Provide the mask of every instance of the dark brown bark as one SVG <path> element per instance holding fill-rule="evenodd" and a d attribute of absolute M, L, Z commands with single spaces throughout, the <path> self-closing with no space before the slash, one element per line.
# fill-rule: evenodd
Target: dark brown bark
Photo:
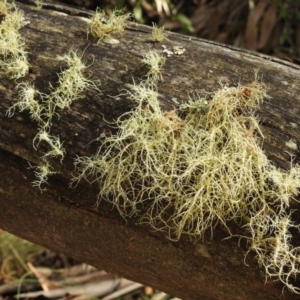
<path fill-rule="evenodd" d="M 126 222 L 103 200 L 98 208 L 94 207 L 97 196 L 97 183 L 91 186 L 82 182 L 75 188 L 69 188 L 75 155 L 93 155 L 100 143 L 95 140 L 101 133 L 111 129 L 104 119 L 111 121 L 130 109 L 131 102 L 123 97 L 119 102 L 111 98 L 134 80 L 138 81 L 147 71 L 140 63 L 140 57 L 150 49 L 162 50 L 161 44 L 152 44 L 149 27 L 131 24 L 122 36 L 117 36 L 118 45 L 86 40 L 86 21 L 78 17 L 78 11 L 72 9 L 70 15 L 58 13 L 52 9 L 37 11 L 34 7 L 19 4 L 30 23 L 20 30 L 28 45 L 31 70 L 24 80 L 32 82 L 43 92 L 47 92 L 49 82 L 56 82 L 58 73 L 63 66 L 57 57 L 66 53 L 70 48 L 81 52 L 85 49 L 83 60 L 90 63 L 90 78 L 101 80 L 102 96 L 90 91 L 80 100 L 73 103 L 70 109 L 61 111 L 59 120 L 54 121 L 52 132 L 59 135 L 68 153 L 62 164 L 54 160 L 52 165 L 61 172 L 50 178 L 47 190 L 42 192 L 30 184 L 34 179 L 33 170 L 29 168 L 28 162 L 33 165 L 38 164 L 46 145 L 41 144 L 36 152 L 32 146 L 32 141 L 37 132 L 37 126 L 26 113 L 16 113 L 14 117 L 8 118 L 5 113 L 16 97 L 16 82 L 1 77 L 0 126 L 0 228 L 43 246 L 62 252 L 100 268 L 152 286 L 185 299 L 297 299 L 296 295 L 286 292 L 282 295 L 282 284 L 271 281 L 265 282 L 263 271 L 258 265 L 252 254 L 247 256 L 247 266 L 243 261 L 247 249 L 244 244 L 239 247 L 237 239 L 222 240 L 229 235 L 221 228 L 216 228 L 213 238 L 194 242 L 185 237 L 177 243 L 168 240 L 165 233 L 154 232 L 149 227 L 135 224 L 136 220 Z M 170 99 L 176 98 L 178 102 L 185 102 L 188 95 L 200 90 L 213 91 L 220 87 L 220 81 L 229 85 L 252 82 L 257 69 L 268 87 L 271 98 L 263 103 L 259 112 L 262 122 L 261 127 L 265 136 L 264 147 L 269 158 L 279 167 L 286 168 L 290 166 L 290 153 L 294 155 L 294 163 L 300 162 L 300 154 L 284 145 L 290 138 L 300 143 L 299 67 L 277 59 L 231 47 L 171 33 L 170 40 L 164 43 L 168 48 L 179 45 L 186 49 L 184 55 L 169 57 L 163 70 L 164 82 L 159 85 L 161 105 L 164 109 L 171 109 L 175 103 Z M 300 236 L 295 236 L 296 243 L 300 241 Z M 232 224 L 233 232 L 236 225 Z"/>

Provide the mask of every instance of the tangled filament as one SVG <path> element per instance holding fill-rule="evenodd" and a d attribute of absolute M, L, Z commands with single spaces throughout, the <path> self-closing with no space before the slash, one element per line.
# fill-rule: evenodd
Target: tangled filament
<path fill-rule="evenodd" d="M 179 240 L 183 233 L 195 237 L 201 237 L 209 229 L 220 223 L 225 226 L 229 220 L 250 219 L 246 226 L 250 234 L 248 238 L 251 249 L 257 252 L 259 263 L 265 267 L 267 276 L 279 278 L 291 291 L 300 292 L 289 280 L 299 274 L 300 250 L 290 245 L 291 235 L 288 228 L 295 227 L 290 218 L 289 203 L 298 193 L 300 185 L 300 166 L 295 166 L 286 172 L 275 168 L 267 158 L 260 146 L 259 137 L 263 135 L 260 130 L 258 121 L 254 114 L 255 110 L 266 96 L 266 87 L 257 80 L 245 86 L 231 87 L 223 87 L 214 94 L 211 101 L 196 96 L 180 107 L 180 113 L 175 111 L 163 112 L 159 106 L 156 86 L 149 77 L 138 85 L 134 84 L 128 94 L 137 104 L 133 111 L 119 118 L 117 122 L 119 130 L 117 134 L 106 138 L 96 154 L 91 157 L 78 157 L 75 163 L 78 172 L 74 182 L 83 178 L 98 181 L 101 186 L 98 201 L 104 199 L 112 203 L 124 218 L 139 214 L 142 221 L 150 223 L 154 228 L 168 230 L 170 239 Z"/>

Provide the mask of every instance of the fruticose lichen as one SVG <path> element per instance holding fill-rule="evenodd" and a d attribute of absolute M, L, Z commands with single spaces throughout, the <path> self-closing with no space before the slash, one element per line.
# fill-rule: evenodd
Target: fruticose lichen
<path fill-rule="evenodd" d="M 156 42 L 161 42 L 167 38 L 169 34 L 170 33 L 166 32 L 164 26 L 160 27 L 156 27 L 158 26 L 154 23 L 151 24 L 153 24 L 152 31 L 152 37 L 155 43 Z"/>
<path fill-rule="evenodd" d="M 123 217 L 140 216 L 142 222 L 149 222 L 155 229 L 166 230 L 170 239 L 177 240 L 184 234 L 198 238 L 219 224 L 227 227 L 228 221 L 249 221 L 244 224 L 248 231 L 249 250 L 254 250 L 257 254 L 259 263 L 264 266 L 268 276 L 279 278 L 291 291 L 300 292 L 299 288 L 292 285 L 290 279 L 294 279 L 300 272 L 300 248 L 291 246 L 291 235 L 289 231 L 292 227 L 299 228 L 290 219 L 289 205 L 299 192 L 300 184 L 300 166 L 291 166 L 290 171 L 279 170 L 269 161 L 261 148 L 262 135 L 255 112 L 266 96 L 266 86 L 258 80 L 244 86 L 230 87 L 225 86 L 211 95 L 211 100 L 197 96 L 191 98 L 177 110 L 163 112 L 159 106 L 157 86 L 157 80 L 162 77 L 149 75 L 139 84 L 133 84 L 127 94 L 136 104 L 134 110 L 120 117 L 115 124 L 119 129 L 117 134 L 106 138 L 95 155 L 91 157 L 78 157 L 75 162 L 77 172 L 74 183 L 84 178 L 92 182 L 97 181 L 100 186 L 98 204 L 103 198 L 115 206 Z"/>
<path fill-rule="evenodd" d="M 111 16 L 107 17 L 104 10 L 97 8 L 96 13 L 92 16 L 91 21 L 88 27 L 88 34 L 90 34 L 94 37 L 99 39 L 98 42 L 103 39 L 107 39 L 110 38 L 111 34 L 118 33 L 123 33 L 127 21 L 131 18 L 131 14 L 126 14 L 121 10 L 116 9 L 112 11 Z"/>
<path fill-rule="evenodd" d="M 146 65 L 149 69 L 148 73 L 147 74 L 147 81 L 148 85 L 152 82 L 162 81 L 163 79 L 161 72 L 162 68 L 166 62 L 166 58 L 165 57 L 160 55 L 157 51 L 153 50 L 148 52 L 147 52 L 142 59 L 141 62 Z"/>
<path fill-rule="evenodd" d="M 291 229 L 299 229 L 299 224 L 294 224 L 291 218 L 290 202 L 298 195 L 300 187 L 300 166 L 292 166 L 288 172 L 278 169 L 268 160 L 261 147 L 262 135 L 255 112 L 267 94 L 265 85 L 257 80 L 248 85 L 233 87 L 223 86 L 208 99 L 197 96 L 192 97 L 178 109 L 163 112 L 159 106 L 157 82 L 163 79 L 161 71 L 166 59 L 155 52 L 148 52 L 141 61 L 150 68 L 140 84 L 133 83 L 125 93 L 135 104 L 135 108 L 118 119 L 116 124 L 119 129 L 117 134 L 105 138 L 97 153 L 91 157 L 78 157 L 75 162 L 77 174 L 72 181 L 77 182 L 82 179 L 98 182 L 100 186 L 98 204 L 103 198 L 113 204 L 124 218 L 138 215 L 142 222 L 147 222 L 159 230 L 166 230 L 170 239 L 179 240 L 183 234 L 197 238 L 203 237 L 206 231 L 220 224 L 226 227 L 229 221 L 236 221 L 248 230 L 249 249 L 256 252 L 260 265 L 264 266 L 267 276 L 281 280 L 290 291 L 300 293 L 300 289 L 291 282 L 300 274 L 300 247 L 294 247 L 291 242 L 292 238 Z M 57 173 L 52 168 L 48 159 L 57 156 L 62 162 L 65 152 L 59 137 L 50 134 L 53 118 L 59 115 L 59 110 L 69 107 L 73 101 L 79 99 L 85 89 L 97 89 L 97 85 L 85 77 L 83 73 L 86 67 L 76 53 L 72 51 L 63 57 L 68 66 L 59 76 L 57 88 L 51 86 L 49 95 L 40 92 L 32 85 L 23 82 L 16 87 L 20 95 L 7 112 L 11 117 L 17 109 L 21 111 L 28 110 L 30 117 L 38 124 L 38 132 L 33 142 L 34 149 L 42 142 L 46 142 L 50 149 L 43 155 L 41 164 L 35 167 L 36 180 L 32 183 L 41 188 L 51 174 Z M 4 1 L 0 5 L 0 15 L 4 17 L 0 25 L 0 67 L 14 79 L 26 75 L 29 66 L 24 42 L 18 32 L 24 21 L 22 13 L 13 6 Z M 129 15 L 121 15 L 119 11 L 114 11 L 108 20 L 99 8 L 91 21 L 89 33 L 100 40 L 115 32 L 122 32 Z"/>
<path fill-rule="evenodd" d="M 10 76 L 11 79 L 17 79 L 26 75 L 29 69 L 29 65 L 27 56 L 27 52 L 25 51 L 26 45 L 19 32 L 20 28 L 26 24 L 23 13 L 13 4 L 9 3 L 5 0 L 0 2 L 0 15 L 3 19 L 0 24 L 0 67 L 2 72 Z"/>
<path fill-rule="evenodd" d="M 45 183 L 50 175 L 57 172 L 52 171 L 48 159 L 51 158 L 60 158 L 61 163 L 65 155 L 65 150 L 62 146 L 59 136 L 54 136 L 50 134 L 53 119 L 55 116 L 59 117 L 59 111 L 66 108 L 69 108 L 72 102 L 81 98 L 83 91 L 90 89 L 96 90 L 100 93 L 96 83 L 88 79 L 84 73 L 87 67 L 82 61 L 80 56 L 74 51 L 70 51 L 69 53 L 60 58 L 67 64 L 67 68 L 58 75 L 58 85 L 54 88 L 50 83 L 50 94 L 44 94 L 38 91 L 34 86 L 27 83 L 20 83 L 17 87 L 19 94 L 17 100 L 7 111 L 7 115 L 10 117 L 14 115 L 16 108 L 20 111 L 28 110 L 31 119 L 37 122 L 38 126 L 38 132 L 33 141 L 33 146 L 35 150 L 40 142 L 47 142 L 49 149 L 42 155 L 42 164 L 36 167 L 35 175 L 38 177 L 33 183 L 41 188 L 41 184 Z"/>

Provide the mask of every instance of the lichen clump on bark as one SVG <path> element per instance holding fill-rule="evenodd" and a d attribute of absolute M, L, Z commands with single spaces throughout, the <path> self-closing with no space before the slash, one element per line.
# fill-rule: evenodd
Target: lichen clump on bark
<path fill-rule="evenodd" d="M 295 292 L 300 290 L 289 282 L 299 273 L 300 250 L 290 244 L 291 236 L 289 229 L 297 226 L 292 223 L 288 209 L 290 201 L 297 195 L 300 187 L 300 166 L 294 166 L 288 171 L 279 170 L 269 161 L 261 148 L 261 133 L 255 111 L 267 96 L 265 85 L 257 80 L 250 84 L 236 87 L 223 87 L 212 95 L 210 100 L 198 96 L 190 99 L 177 110 L 163 112 L 159 106 L 157 86 L 157 81 L 163 78 L 156 73 L 151 74 L 151 68 L 145 80 L 138 84 L 133 84 L 127 93 L 136 104 L 134 110 L 120 117 L 116 123 L 119 129 L 117 134 L 106 138 L 95 155 L 91 157 L 78 157 L 75 163 L 77 170 L 75 182 L 83 178 L 100 183 L 98 203 L 103 199 L 112 203 L 123 217 L 140 216 L 142 222 L 148 222 L 156 229 L 167 230 L 170 239 L 177 240 L 184 234 L 198 238 L 203 236 L 206 231 L 221 223 L 226 227 L 228 221 L 251 220 L 244 225 L 249 231 L 250 250 L 255 250 L 260 264 L 264 265 L 267 276 L 279 278 L 287 287 Z"/>
<path fill-rule="evenodd" d="M 91 18 L 91 21 L 88 27 L 88 34 L 91 34 L 93 37 L 98 38 L 98 42 L 104 39 L 110 40 L 112 34 L 118 33 L 122 33 L 125 29 L 126 23 L 130 18 L 132 14 L 126 14 L 121 10 L 114 9 L 109 17 L 107 17 L 104 10 L 103 10 L 98 7 L 95 13 Z"/>
<path fill-rule="evenodd" d="M 87 90 L 95 90 L 101 93 L 97 85 L 101 82 L 95 82 L 87 78 L 85 74 L 87 67 L 82 61 L 82 58 L 75 51 L 71 51 L 58 59 L 65 61 L 67 66 L 58 76 L 58 84 L 54 88 L 50 82 L 50 93 L 46 94 L 42 93 L 35 88 L 34 85 L 23 82 L 17 85 L 19 96 L 11 107 L 8 108 L 7 115 L 11 118 L 14 114 L 16 109 L 21 112 L 25 110 L 29 111 L 31 119 L 37 122 L 38 126 L 38 132 L 33 140 L 33 148 L 36 150 L 40 142 L 48 144 L 48 149 L 42 157 L 42 162 L 39 166 L 33 167 L 35 170 L 36 179 L 32 184 L 42 189 L 43 184 L 47 182 L 49 176 L 58 172 L 53 171 L 48 158 L 60 158 L 61 163 L 65 155 L 65 150 L 59 136 L 51 135 L 50 133 L 54 117 L 59 118 L 59 114 L 62 109 L 69 108 L 73 102 L 83 97 L 83 92 Z"/>
<path fill-rule="evenodd" d="M 12 79 L 16 79 L 20 78 L 24 76 L 28 73 L 29 67 L 28 56 L 26 50 L 26 45 L 24 40 L 19 32 L 20 28 L 27 24 L 25 23 L 23 12 L 18 9 L 14 3 L 11 4 L 6 1 L 1 1 L 0 6 L 0 17 L 4 19 L 2 19 L 0 25 L 0 64 L 1 72 L 8 76 Z"/>

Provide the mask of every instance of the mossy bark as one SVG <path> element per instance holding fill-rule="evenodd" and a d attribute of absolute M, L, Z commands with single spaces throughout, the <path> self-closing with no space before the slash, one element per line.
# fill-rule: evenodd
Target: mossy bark
<path fill-rule="evenodd" d="M 184 54 L 168 58 L 162 72 L 164 80 L 159 86 L 161 108 L 168 110 L 187 100 L 189 94 L 215 91 L 220 87 L 220 83 L 231 85 L 253 82 L 256 71 L 267 86 L 271 98 L 263 103 L 258 114 L 261 120 L 261 129 L 265 137 L 263 146 L 269 158 L 279 167 L 289 169 L 292 154 L 294 163 L 300 163 L 300 87 L 299 83 L 300 68 L 296 65 L 270 57 L 223 45 L 170 33 L 169 40 L 160 44 L 154 44 L 151 40 L 151 28 L 131 23 L 123 34 L 115 36 L 119 43 L 112 44 L 87 38 L 86 32 L 88 12 L 54 6 L 38 11 L 32 6 L 17 4 L 25 13 L 25 17 L 30 23 L 20 30 L 28 46 L 31 73 L 16 82 L 2 76 L 0 90 L 0 205 L 1 209 L 0 228 L 36 243 L 64 253 L 103 269 L 149 285 L 185 299 L 297 299 L 296 295 L 286 292 L 283 296 L 281 283 L 264 279 L 264 270 L 260 269 L 253 255 L 248 254 L 245 265 L 244 259 L 247 247 L 234 238 L 223 240 L 229 235 L 224 228 L 217 227 L 214 231 L 212 240 L 209 234 L 204 240 L 192 241 L 184 237 L 177 243 L 169 241 L 164 232 L 155 232 L 145 225 L 137 225 L 135 219 L 125 221 L 103 200 L 98 208 L 94 206 L 97 196 L 97 184 L 90 185 L 82 182 L 75 188 L 69 187 L 76 155 L 93 155 L 101 143 L 96 140 L 100 135 L 115 130 L 105 121 L 112 121 L 132 108 L 132 103 L 124 96 L 117 101 L 111 96 L 117 96 L 132 80 L 139 81 L 148 71 L 140 62 L 141 56 L 151 49 L 163 50 L 162 44 L 171 50 L 174 45 L 186 48 Z M 33 149 L 32 141 L 37 132 L 37 124 L 30 120 L 29 114 L 16 112 L 12 118 L 8 118 L 5 112 L 17 97 L 16 84 L 24 81 L 33 83 L 42 92 L 49 93 L 49 81 L 54 85 L 58 78 L 57 74 L 64 66 L 60 58 L 71 49 L 84 52 L 83 59 L 89 65 L 90 79 L 100 79 L 103 95 L 89 91 L 68 109 L 60 111 L 60 118 L 54 120 L 51 132 L 60 136 L 68 153 L 62 163 L 53 159 L 52 164 L 59 173 L 51 177 L 45 191 L 32 187 L 34 172 L 28 165 L 39 164 L 47 145 L 41 143 L 37 151 Z M 232 233 L 245 234 L 237 224 L 229 224 Z M 298 148 L 293 150 L 285 143 L 294 140 Z M 295 232 L 294 244 L 299 244 L 300 236 Z"/>

